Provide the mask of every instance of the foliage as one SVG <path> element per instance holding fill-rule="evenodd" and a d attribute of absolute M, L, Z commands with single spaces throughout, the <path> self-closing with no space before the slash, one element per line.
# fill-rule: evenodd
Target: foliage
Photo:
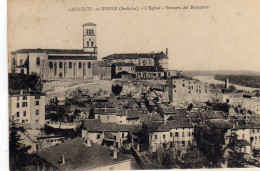
<path fill-rule="evenodd" d="M 229 148 L 228 155 L 228 167 L 234 168 L 238 168 L 245 167 L 245 163 L 247 162 L 245 158 L 245 153 L 241 152 L 240 153 L 240 148 L 244 146 L 243 145 L 242 142 L 237 139 L 237 134 L 233 132 L 232 132 L 229 138 L 229 142 L 227 146 L 228 150 Z"/>
<path fill-rule="evenodd" d="M 225 125 L 216 124 L 211 122 L 205 122 L 205 124 L 201 127 L 195 127 L 195 131 L 194 136 L 196 143 L 196 148 L 199 150 L 201 154 L 207 158 L 208 162 L 204 163 L 206 167 L 211 168 L 219 168 L 224 160 L 224 154 L 225 148 L 224 150 L 225 140 L 225 134 L 227 130 L 225 126 Z"/>
<path fill-rule="evenodd" d="M 31 160 L 31 155 L 26 152 L 32 147 L 24 145 L 20 141 L 22 140 L 20 134 L 19 136 L 19 132 L 25 132 L 24 128 L 20 127 L 17 127 L 17 126 L 14 122 L 10 123 L 9 132 L 9 156 L 10 166 L 10 170 L 19 170 L 24 167 L 32 164 L 33 160 Z"/>
<path fill-rule="evenodd" d="M 224 81 L 228 78 L 230 83 L 244 86 L 256 88 L 260 88 L 260 76 L 252 75 L 217 75 L 216 74 L 215 79 L 219 80 Z"/>
<path fill-rule="evenodd" d="M 187 151 L 181 159 L 182 159 L 182 163 L 180 164 L 180 168 L 185 169 L 194 169 L 203 168 L 206 164 L 207 166 L 209 165 L 209 161 L 207 159 L 196 147 L 197 146 L 192 145 Z"/>
<path fill-rule="evenodd" d="M 114 85 L 116 86 L 112 85 L 112 91 L 116 97 L 117 96 L 120 95 L 121 91 L 122 93 L 123 87 L 119 85 Z"/>

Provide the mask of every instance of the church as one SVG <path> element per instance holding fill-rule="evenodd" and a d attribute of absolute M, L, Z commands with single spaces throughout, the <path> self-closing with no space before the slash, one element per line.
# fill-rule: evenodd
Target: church
<path fill-rule="evenodd" d="M 96 24 L 89 22 L 83 25 L 83 49 L 39 49 L 41 48 L 33 49 L 22 49 L 12 52 L 11 65 L 11 72 L 16 73 L 34 75 L 40 76 L 44 80 L 52 80 L 75 79 L 93 79 L 93 64 L 97 59 L 97 54 L 96 31 Z"/>

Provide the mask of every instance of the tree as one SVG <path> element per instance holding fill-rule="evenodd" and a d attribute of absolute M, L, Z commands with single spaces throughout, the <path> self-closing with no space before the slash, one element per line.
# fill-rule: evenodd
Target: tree
<path fill-rule="evenodd" d="M 240 150 L 243 146 L 243 140 L 238 140 L 237 138 L 237 134 L 233 132 L 232 132 L 230 136 L 229 137 L 229 142 L 227 146 L 228 152 L 228 157 L 227 159 L 228 163 L 228 167 L 237 168 L 245 167 L 245 163 L 247 162 L 245 158 L 245 153 L 241 152 L 240 151 Z"/>
<path fill-rule="evenodd" d="M 19 136 L 18 132 L 25 132 L 24 128 L 20 127 L 16 127 L 18 126 L 13 122 L 10 124 L 9 131 L 9 156 L 10 166 L 10 170 L 20 170 L 21 168 L 26 166 L 29 165 L 32 160 L 28 159 L 30 158 L 30 155 L 26 152 L 32 147 L 24 145 L 20 141 L 22 140 L 20 134 Z"/>
<path fill-rule="evenodd" d="M 200 152 L 203 156 L 205 156 L 209 163 L 205 163 L 205 166 L 211 168 L 217 168 L 221 167 L 221 163 L 225 160 L 224 156 L 225 146 L 225 134 L 227 130 L 226 125 L 218 124 L 210 122 L 205 122 L 205 124 L 201 127 L 195 127 L 195 133 L 194 137 L 196 142 L 196 147 Z"/>
<path fill-rule="evenodd" d="M 115 95 L 116 96 L 117 96 L 122 92 L 123 88 L 123 87 L 119 85 L 114 85 L 116 86 L 112 85 L 112 91 Z"/>
<path fill-rule="evenodd" d="M 187 151 L 181 159 L 183 161 L 180 164 L 180 168 L 185 169 L 195 169 L 202 168 L 209 165 L 209 161 L 207 159 L 196 147 L 197 146 L 192 145 Z"/>

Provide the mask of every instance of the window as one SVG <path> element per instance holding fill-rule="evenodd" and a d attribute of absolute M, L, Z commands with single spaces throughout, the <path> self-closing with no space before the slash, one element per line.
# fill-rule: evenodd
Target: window
<path fill-rule="evenodd" d="M 62 66 L 62 62 L 59 62 L 59 68 L 62 68 L 63 64 Z"/>
<path fill-rule="evenodd" d="M 94 44 L 92 40 L 91 43 L 91 47 L 94 47 Z"/>
<path fill-rule="evenodd" d="M 91 68 L 91 62 L 88 62 L 88 68 Z"/>
<path fill-rule="evenodd" d="M 16 116 L 19 117 L 19 112 L 16 112 Z"/>
<path fill-rule="evenodd" d="M 22 120 L 22 123 L 25 123 L 25 120 Z"/>
<path fill-rule="evenodd" d="M 89 47 L 89 41 L 87 41 L 87 47 Z"/>
<path fill-rule="evenodd" d="M 122 70 L 122 67 L 118 67 L 118 70 Z"/>
<path fill-rule="evenodd" d="M 100 139 L 100 135 L 97 135 L 97 139 Z"/>
<path fill-rule="evenodd" d="M 36 101 L 35 105 L 38 106 L 39 105 L 39 101 Z"/>
<path fill-rule="evenodd" d="M 122 138 L 124 138 L 124 133 L 122 133 Z"/>
<path fill-rule="evenodd" d="M 27 100 L 27 96 L 23 96 L 23 100 Z"/>
<path fill-rule="evenodd" d="M 185 135 L 183 131 L 182 133 L 182 137 L 185 137 Z"/>
<path fill-rule="evenodd" d="M 107 116 L 107 120 L 109 120 L 109 116 Z"/>
<path fill-rule="evenodd" d="M 53 62 L 50 62 L 49 65 L 50 68 L 53 68 Z"/>
<path fill-rule="evenodd" d="M 185 84 L 182 84 L 182 87 L 185 87 Z"/>
<path fill-rule="evenodd" d="M 116 140 L 116 136 L 114 136 L 114 140 Z"/>
<path fill-rule="evenodd" d="M 177 132 L 175 132 L 175 137 L 179 137 L 179 133 Z"/>
<path fill-rule="evenodd" d="M 156 73 L 153 73 L 153 76 L 156 76 Z"/>
<path fill-rule="evenodd" d="M 157 135 L 155 135 L 155 139 L 157 139 Z"/>
<path fill-rule="evenodd" d="M 80 69 L 82 67 L 82 63 L 80 61 L 78 65 Z"/>
<path fill-rule="evenodd" d="M 24 60 L 20 59 L 20 65 L 23 65 L 23 61 Z"/>
<path fill-rule="evenodd" d="M 89 30 L 87 28 L 86 33 L 88 36 L 89 34 Z"/>
<path fill-rule="evenodd" d="M 39 115 L 39 110 L 36 110 L 36 115 Z"/>
<path fill-rule="evenodd" d="M 72 62 L 69 62 L 69 68 L 72 68 Z"/>
<path fill-rule="evenodd" d="M 27 107 L 27 102 L 23 102 L 22 105 L 22 107 Z"/>
<path fill-rule="evenodd" d="M 182 141 L 182 145 L 185 146 L 185 141 Z"/>
<path fill-rule="evenodd" d="M 35 120 L 35 123 L 38 124 L 39 122 L 39 120 Z"/>
<path fill-rule="evenodd" d="M 16 65 L 16 61 L 14 57 L 13 60 L 13 65 Z"/>
<path fill-rule="evenodd" d="M 242 139 L 246 138 L 245 137 L 244 133 L 243 135 L 242 133 Z"/>
<path fill-rule="evenodd" d="M 24 111 L 23 114 L 23 116 L 26 116 L 26 111 Z"/>
<path fill-rule="evenodd" d="M 37 57 L 36 62 L 36 66 L 40 66 L 40 59 L 41 58 Z"/>
<path fill-rule="evenodd" d="M 171 131 L 170 133 L 170 137 L 174 136 L 173 135 Z"/>
<path fill-rule="evenodd" d="M 18 104 L 20 103 L 17 103 L 17 107 L 18 109 L 20 105 Z"/>
<path fill-rule="evenodd" d="M 17 96 L 17 102 L 19 100 L 19 96 Z"/>
<path fill-rule="evenodd" d="M 163 135 L 163 139 L 167 138 L 165 137 L 167 136 Z"/>

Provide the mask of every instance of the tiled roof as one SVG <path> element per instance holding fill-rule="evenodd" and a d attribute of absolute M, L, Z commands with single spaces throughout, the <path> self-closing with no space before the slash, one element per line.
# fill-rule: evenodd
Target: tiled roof
<path fill-rule="evenodd" d="M 106 108 L 104 107 L 109 108 L 115 108 L 115 104 L 110 102 L 93 102 L 92 104 L 93 108 Z"/>
<path fill-rule="evenodd" d="M 89 147 L 86 146 L 82 138 L 76 138 L 74 139 L 69 141 L 43 150 L 36 153 L 37 156 L 50 164 L 55 167 L 59 170 L 82 170 L 93 169 L 99 167 L 110 165 L 128 160 L 130 159 L 120 153 L 119 153 L 115 159 L 110 156 L 110 150 L 100 146 L 93 144 Z M 65 158 L 65 164 L 61 164 L 61 158 L 62 154 Z"/>
<path fill-rule="evenodd" d="M 150 122 L 146 123 L 146 125 L 149 131 L 152 132 L 159 132 L 170 131 L 171 129 L 182 128 L 193 128 L 193 125 L 191 123 L 184 121 L 167 121 L 166 123 L 152 122 Z"/>
<path fill-rule="evenodd" d="M 84 120 L 84 129 L 85 129 L 91 132 L 116 132 L 120 131 L 125 132 L 137 133 L 142 129 L 141 125 L 127 125 L 112 123 L 103 123 L 99 120 L 94 119 Z"/>
<path fill-rule="evenodd" d="M 96 108 L 95 110 L 94 108 L 94 114 L 101 114 L 101 115 L 103 114 L 110 115 L 108 114 L 113 115 L 117 115 L 117 112 L 115 108 L 107 108 L 106 110 L 104 109 L 100 109 Z"/>
<path fill-rule="evenodd" d="M 161 67 L 163 66 L 136 66 L 136 72 L 142 72 L 146 71 L 147 72 L 164 72 L 163 68 Z"/>
<path fill-rule="evenodd" d="M 36 49 L 20 49 L 13 52 L 12 52 L 13 54 L 18 53 L 41 53 L 56 54 L 96 54 L 92 52 L 84 52 L 83 49 L 42 49 L 38 48 Z"/>
<path fill-rule="evenodd" d="M 91 22 L 89 22 L 82 25 L 85 26 L 95 26 L 97 25 Z"/>
<path fill-rule="evenodd" d="M 151 58 L 155 59 L 153 58 L 159 59 L 168 58 L 166 54 L 163 52 L 159 52 L 161 53 L 133 53 L 117 54 L 113 54 L 102 58 L 105 59 L 109 60 L 116 59 L 132 59 L 147 58 Z"/>
<path fill-rule="evenodd" d="M 46 96 L 46 94 L 44 93 L 35 91 L 23 90 L 23 92 L 21 96 L 25 95 L 29 96 L 27 95 L 34 96 Z M 9 90 L 9 95 L 12 95 L 10 96 L 15 95 L 20 95 L 20 90 Z"/>
<path fill-rule="evenodd" d="M 123 63 L 120 62 L 118 63 L 114 63 L 115 66 L 136 66 L 132 63 L 125 63 L 121 62 Z"/>

